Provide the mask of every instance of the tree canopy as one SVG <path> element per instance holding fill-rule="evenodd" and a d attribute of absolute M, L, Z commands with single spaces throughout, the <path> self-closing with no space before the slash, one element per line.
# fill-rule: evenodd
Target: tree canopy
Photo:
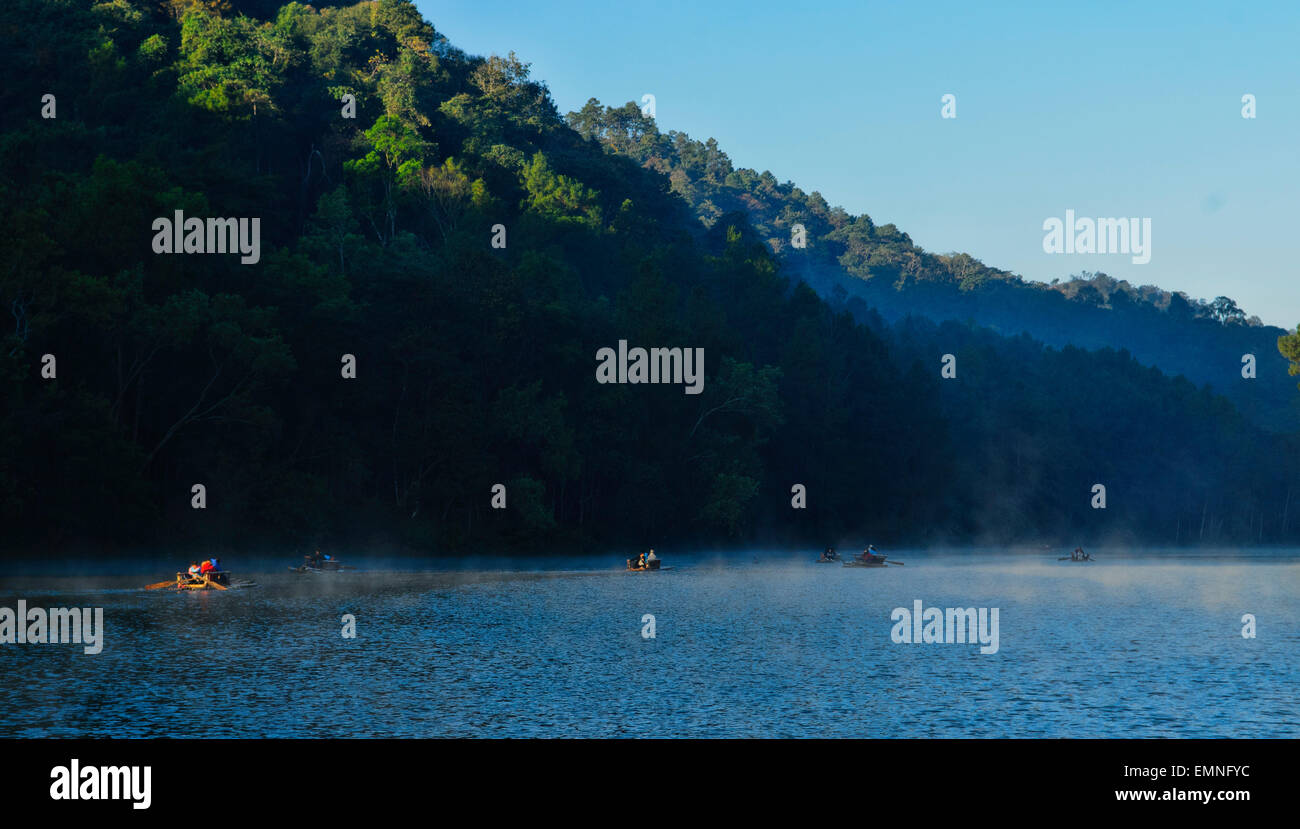
<path fill-rule="evenodd" d="M 1018 281 L 967 256 L 923 253 L 898 228 L 847 214 L 768 175 L 734 168 L 717 144 L 659 132 L 633 105 L 609 110 L 593 102 L 565 120 L 519 56 L 474 57 L 457 50 L 405 0 L 342 4 L 17 0 L 0 7 L 0 147 L 0 301 L 7 316 L 0 351 L 0 499 L 8 549 L 69 545 L 390 543 L 428 552 L 772 543 L 820 546 L 866 535 L 880 542 L 1138 537 L 1169 542 L 1295 540 L 1300 528 L 1288 511 L 1296 441 L 1265 431 L 1217 393 L 1141 364 L 1128 351 L 1066 347 L 967 323 L 928 321 L 817 282 L 813 267 L 781 243 L 796 220 L 860 281 L 916 286 L 940 276 L 970 297 Z M 261 258 L 155 255 L 150 224 L 179 210 L 188 216 L 261 218 Z M 699 396 L 672 385 L 598 384 L 595 354 L 623 339 L 636 346 L 703 348 L 705 384 Z M 1229 300 L 1204 325 L 1249 328 Z M 1110 487 L 1112 508 L 1100 513 L 1087 504 L 1093 482 Z M 1091 278 L 1104 304 L 1129 291 Z M 940 357 L 957 355 L 957 380 L 940 378 Z M 191 509 L 192 485 L 206 486 L 207 509 Z M 807 487 L 807 509 L 791 508 L 793 485 Z M 506 486 L 508 508 L 491 508 L 495 485 Z M 57 117 L 41 117 L 45 94 L 56 96 Z"/>

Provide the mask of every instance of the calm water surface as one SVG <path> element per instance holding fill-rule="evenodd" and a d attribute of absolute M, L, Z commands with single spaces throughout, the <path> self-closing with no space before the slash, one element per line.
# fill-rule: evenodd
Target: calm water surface
<path fill-rule="evenodd" d="M 0 607 L 103 607 L 106 632 L 103 653 L 86 656 L 79 645 L 0 645 L 0 737 L 145 736 L 284 737 L 780 736 L 921 737 L 1300 737 L 1300 560 L 1294 551 L 1236 556 L 1144 556 L 1099 550 L 1097 563 L 1073 564 L 1044 555 L 895 553 L 907 566 L 871 570 L 812 564 L 812 557 L 669 557 L 672 571 L 632 575 L 586 558 L 480 562 L 454 570 L 395 573 L 373 562 L 357 573 L 297 576 L 275 561 L 235 572 L 260 586 L 226 593 L 143 592 L 138 587 L 166 576 L 168 569 L 137 563 L 91 588 L 65 573 L 5 570 L 0 582 Z M 927 606 L 1000 608 L 1000 651 L 984 656 L 976 645 L 892 643 L 890 613 L 918 599 Z M 1241 616 L 1258 618 L 1258 638 L 1243 639 Z M 343 614 L 356 616 L 357 638 L 341 637 Z M 642 638 L 642 616 L 655 615 L 656 638 Z"/>

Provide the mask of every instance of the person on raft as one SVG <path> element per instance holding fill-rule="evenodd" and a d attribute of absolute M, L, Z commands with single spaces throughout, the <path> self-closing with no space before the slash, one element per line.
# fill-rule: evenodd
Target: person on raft
<path fill-rule="evenodd" d="M 653 566 L 652 562 L 653 563 L 659 560 L 655 553 L 653 549 L 650 549 L 649 553 L 646 557 L 645 561 L 647 566 Z"/>
<path fill-rule="evenodd" d="M 821 560 L 827 562 L 834 561 L 837 556 L 833 547 L 828 547 L 822 555 Z"/>
<path fill-rule="evenodd" d="M 1090 556 L 1083 551 L 1081 547 L 1076 547 L 1074 551 L 1071 554 L 1071 561 L 1086 561 L 1090 560 Z"/>
<path fill-rule="evenodd" d="M 877 554 L 874 545 L 869 544 L 868 548 L 864 550 L 862 554 L 858 558 L 863 561 L 871 561 Z"/>

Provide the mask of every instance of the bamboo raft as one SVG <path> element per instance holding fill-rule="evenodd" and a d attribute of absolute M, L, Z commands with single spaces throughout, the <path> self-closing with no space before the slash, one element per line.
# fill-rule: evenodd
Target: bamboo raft
<path fill-rule="evenodd" d="M 858 557 L 844 560 L 843 566 L 848 567 L 857 567 L 880 568 L 886 567 L 889 564 L 903 566 L 903 562 L 899 561 L 887 561 L 888 557 L 884 555 L 869 555 L 865 560 Z"/>
<path fill-rule="evenodd" d="M 147 585 L 145 589 L 150 590 L 166 588 L 170 587 L 180 591 L 216 590 L 221 591 L 245 588 L 256 586 L 255 582 L 250 581 L 232 582 L 230 572 L 224 571 L 211 571 L 207 573 L 193 576 L 186 572 L 178 572 L 174 581 L 165 581 Z"/>
<path fill-rule="evenodd" d="M 626 571 L 630 572 L 664 571 L 673 569 L 670 567 L 662 567 L 659 559 L 650 562 L 644 567 L 633 567 L 629 561 Z"/>

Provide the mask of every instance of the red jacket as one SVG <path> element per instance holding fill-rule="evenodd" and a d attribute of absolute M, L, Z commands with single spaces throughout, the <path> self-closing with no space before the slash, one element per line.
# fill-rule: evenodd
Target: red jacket
<path fill-rule="evenodd" d="M 211 560 L 206 560 L 201 563 L 200 569 L 200 574 L 206 574 L 214 569 Z"/>

